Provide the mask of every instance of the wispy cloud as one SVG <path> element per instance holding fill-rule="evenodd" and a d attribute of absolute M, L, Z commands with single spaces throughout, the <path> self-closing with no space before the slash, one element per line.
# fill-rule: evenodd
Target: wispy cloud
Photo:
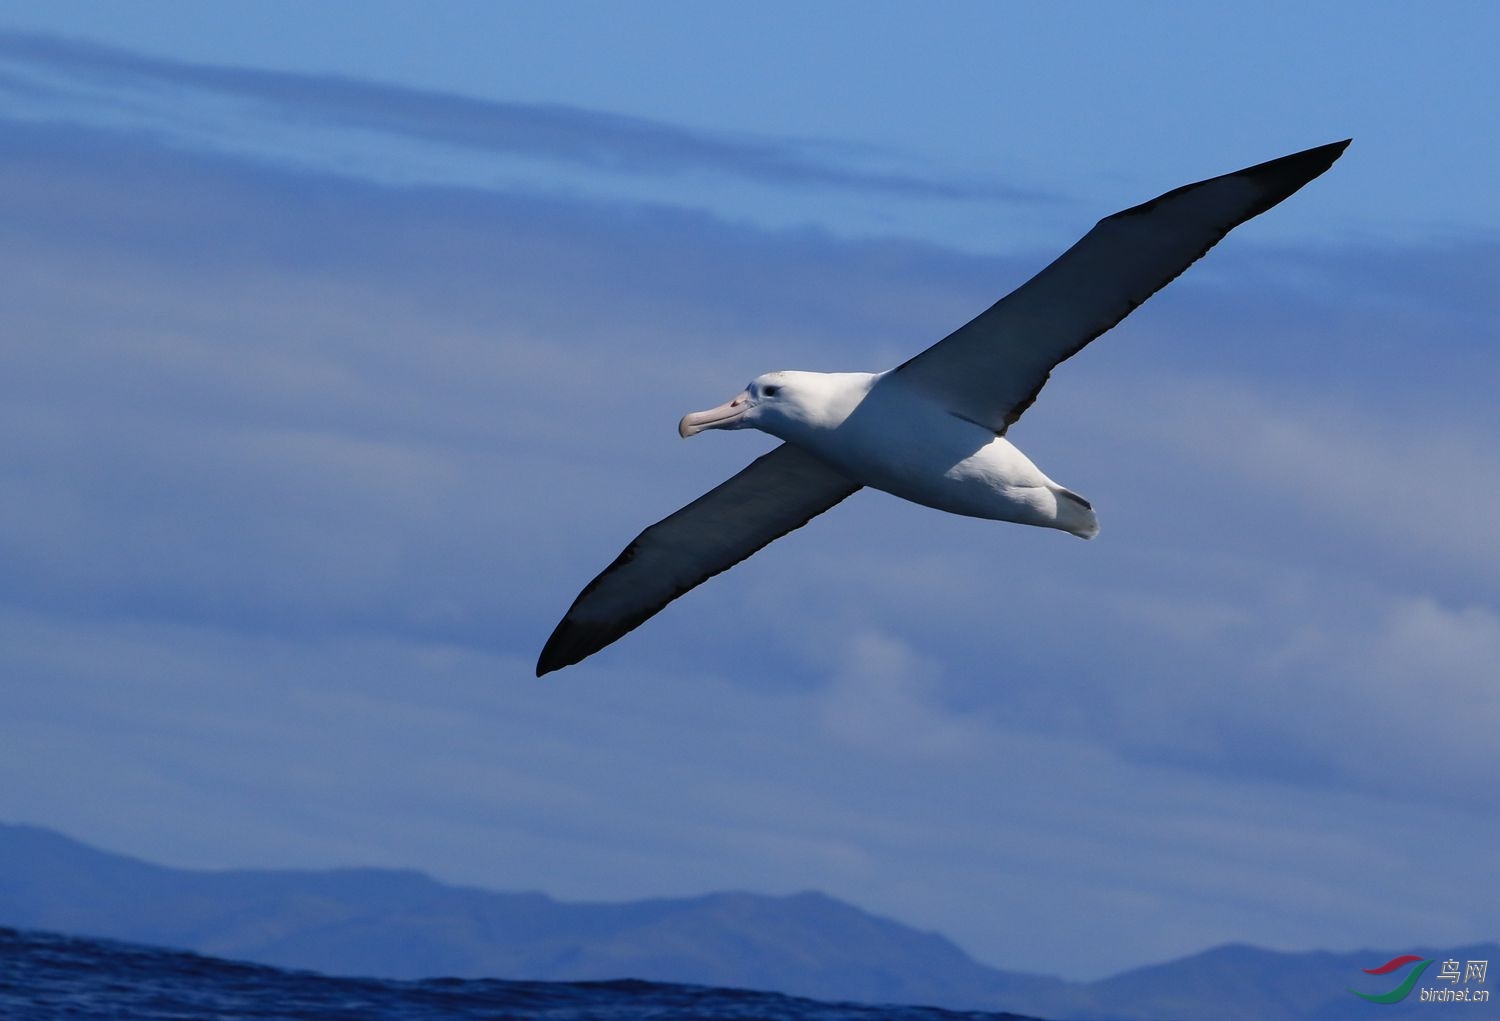
<path fill-rule="evenodd" d="M 980 732 L 973 721 L 948 711 L 939 700 L 934 681 L 938 671 L 934 664 L 922 660 L 902 643 L 870 630 L 853 635 L 845 644 L 824 696 L 823 719 L 830 734 L 839 741 L 899 757 L 913 756 L 960 760 L 972 757 Z"/>
<path fill-rule="evenodd" d="M 125 118 L 133 107 L 140 116 L 147 111 L 185 135 L 204 137 L 200 103 L 209 98 L 250 104 L 289 125 L 309 122 L 481 152 L 533 158 L 609 173 L 683 178 L 706 173 L 783 187 L 849 190 L 920 199 L 1034 202 L 1054 199 L 1041 191 L 989 182 L 960 182 L 858 166 L 888 156 L 856 146 L 698 131 L 650 119 L 560 105 L 502 102 L 330 76 L 213 66 L 148 57 L 99 45 L 36 35 L 0 33 L 0 62 L 11 68 L 0 80 L 0 92 L 58 114 L 71 107 L 76 115 L 86 107 Z M 222 116 L 211 127 L 223 130 Z"/>

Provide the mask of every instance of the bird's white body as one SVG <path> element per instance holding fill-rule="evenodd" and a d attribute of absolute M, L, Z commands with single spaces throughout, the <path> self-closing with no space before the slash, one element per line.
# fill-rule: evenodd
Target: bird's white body
<path fill-rule="evenodd" d="M 779 371 L 756 378 L 741 397 L 745 410 L 731 419 L 718 421 L 709 428 L 757 428 L 810 452 L 853 481 L 928 507 L 963 515 L 1060 529 L 1087 539 L 1098 533 L 1098 523 L 1088 502 L 1049 479 L 1022 451 L 990 429 L 956 416 L 893 373 L 827 373 Z"/>

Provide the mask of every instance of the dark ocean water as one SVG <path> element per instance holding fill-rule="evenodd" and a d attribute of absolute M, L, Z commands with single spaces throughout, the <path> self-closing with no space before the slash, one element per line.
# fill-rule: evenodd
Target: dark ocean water
<path fill-rule="evenodd" d="M 826 1003 L 767 993 L 633 981 L 563 983 L 444 979 L 411 982 L 340 978 L 226 961 L 178 951 L 0 928 L 0 1019 L 7 1021 L 169 1021 L 282 1021 L 424 1021 L 430 1019 L 589 1021 L 720 1019 L 782 1021 L 1003 1021 L 1016 1021 L 1018 1015 Z"/>

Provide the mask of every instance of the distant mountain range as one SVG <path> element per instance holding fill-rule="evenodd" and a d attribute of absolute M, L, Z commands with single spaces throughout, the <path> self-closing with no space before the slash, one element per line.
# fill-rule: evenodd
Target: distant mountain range
<path fill-rule="evenodd" d="M 775 991 L 822 999 L 1011 1011 L 1069 1021 L 1308 1021 L 1425 1016 L 1416 992 L 1397 1005 L 1376 1007 L 1345 991 L 1385 992 L 1402 977 L 1371 978 L 1361 972 L 1402 953 L 1500 963 L 1500 944 L 1435 948 L 1396 947 L 1350 953 L 1283 953 L 1232 945 L 1090 983 L 996 969 L 976 962 L 943 936 L 915 930 L 815 892 L 777 898 L 736 892 L 611 904 L 561 903 L 539 893 L 502 893 L 444 885 L 418 872 L 366 869 L 319 871 L 192 871 L 167 868 L 100 851 L 43 828 L 0 824 L 0 925 L 119 939 L 187 949 L 215 956 L 343 975 L 401 978 L 445 976 L 556 980 L 629 978 Z M 1476 1004 L 1459 1005 L 1466 1017 L 1500 1017 L 1499 995 L 1493 1011 Z M 1434 986 L 1436 964 L 1420 985 Z"/>

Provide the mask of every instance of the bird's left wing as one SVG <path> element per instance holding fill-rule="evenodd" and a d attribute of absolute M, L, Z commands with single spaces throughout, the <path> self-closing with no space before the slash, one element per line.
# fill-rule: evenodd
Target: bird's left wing
<path fill-rule="evenodd" d="M 907 384 L 932 396 L 953 414 L 1002 434 L 1031 405 L 1055 365 L 1079 351 L 1194 263 L 1237 225 L 1273 207 L 1329 168 L 1349 144 L 1347 140 L 1314 148 L 1184 187 L 1101 220 L 1089 233 L 1039 274 L 957 331 L 898 367 L 896 374 Z"/>
<path fill-rule="evenodd" d="M 727 481 L 641 533 L 604 571 L 584 588 L 548 640 L 536 665 L 537 676 L 578 662 L 624 636 L 680 596 L 847 498 L 861 487 L 797 446 L 785 444 L 756 460 Z"/>

